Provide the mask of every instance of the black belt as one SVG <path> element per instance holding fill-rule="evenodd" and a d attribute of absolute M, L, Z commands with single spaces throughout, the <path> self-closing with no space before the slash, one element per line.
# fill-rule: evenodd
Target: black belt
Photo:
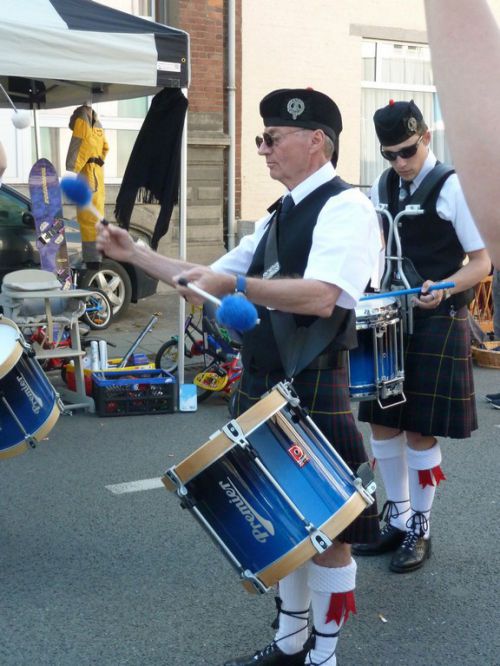
<path fill-rule="evenodd" d="M 346 355 L 344 351 L 328 351 L 318 356 L 307 365 L 305 369 L 308 370 L 340 369 L 346 365 Z"/>

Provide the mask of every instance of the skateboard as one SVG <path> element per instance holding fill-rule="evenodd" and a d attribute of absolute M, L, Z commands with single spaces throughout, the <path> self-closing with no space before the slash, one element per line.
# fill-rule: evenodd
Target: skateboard
<path fill-rule="evenodd" d="M 35 222 L 37 248 L 39 252 L 41 268 L 56 274 L 64 288 L 71 288 L 72 280 L 65 233 L 64 220 L 62 214 L 62 200 L 59 179 L 56 171 L 51 162 L 42 157 L 33 166 L 29 175 L 29 187 L 32 204 L 32 211 Z"/>

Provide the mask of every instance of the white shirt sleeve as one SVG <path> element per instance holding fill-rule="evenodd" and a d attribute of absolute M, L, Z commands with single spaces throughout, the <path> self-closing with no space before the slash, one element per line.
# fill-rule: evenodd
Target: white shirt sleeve
<path fill-rule="evenodd" d="M 465 252 L 470 252 L 483 249 L 485 246 L 473 219 L 458 179 L 457 174 L 452 174 L 444 183 L 437 201 L 436 208 L 438 215 L 444 219 L 450 220 L 454 227 L 458 238 Z"/>
<path fill-rule="evenodd" d="M 377 216 L 372 204 L 367 197 L 354 187 L 328 200 L 320 213 L 313 234 L 312 246 L 304 275 L 304 279 L 317 279 L 340 287 L 342 291 L 337 302 L 340 307 L 353 308 L 363 293 L 378 262 L 381 245 L 380 231 Z"/>

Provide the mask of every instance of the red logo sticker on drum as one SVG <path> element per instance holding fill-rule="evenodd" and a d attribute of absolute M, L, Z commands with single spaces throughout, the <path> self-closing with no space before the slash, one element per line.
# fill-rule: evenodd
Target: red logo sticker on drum
<path fill-rule="evenodd" d="M 310 459 L 304 452 L 302 448 L 297 444 L 293 444 L 288 450 L 289 453 L 294 460 L 299 466 L 299 467 L 303 467 Z"/>

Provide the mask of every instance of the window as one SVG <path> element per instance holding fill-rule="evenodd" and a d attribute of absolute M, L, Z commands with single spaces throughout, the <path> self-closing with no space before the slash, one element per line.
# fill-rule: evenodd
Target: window
<path fill-rule="evenodd" d="M 397 101 L 413 99 L 422 112 L 432 134 L 431 147 L 438 159 L 449 162 L 450 158 L 444 136 L 444 127 L 438 100 L 433 81 L 429 46 L 425 45 L 372 40 L 364 39 L 362 43 L 362 70 L 363 74 L 361 102 L 361 163 L 360 176 L 362 185 L 370 186 L 376 178 L 389 165 L 379 154 L 379 144 L 373 124 L 373 115 L 377 109 L 384 106 L 392 99 Z"/>

